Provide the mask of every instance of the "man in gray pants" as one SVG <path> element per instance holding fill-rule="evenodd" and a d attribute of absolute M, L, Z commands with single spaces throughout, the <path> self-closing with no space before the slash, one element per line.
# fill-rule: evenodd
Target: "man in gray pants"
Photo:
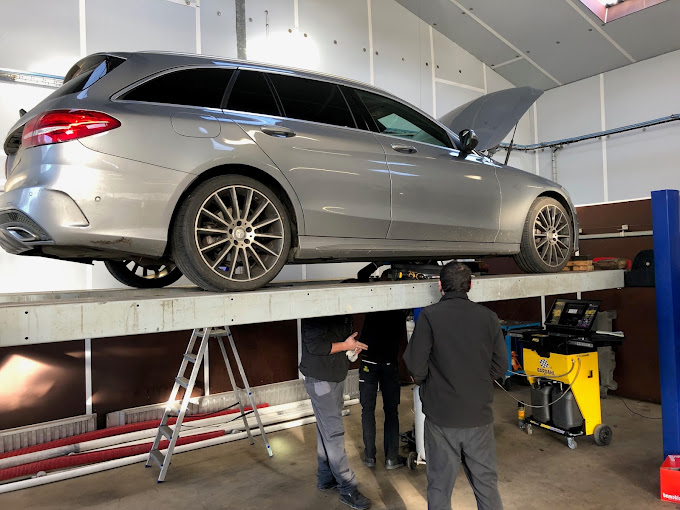
<path fill-rule="evenodd" d="M 317 451 L 318 463 L 317 486 L 321 491 L 340 490 L 340 501 L 357 510 L 365 510 L 371 507 L 371 501 L 359 492 L 355 475 L 349 466 L 344 444 L 344 428 L 342 414 L 344 403 L 343 387 L 350 363 L 346 351 L 358 353 L 366 349 L 366 345 L 356 340 L 357 333 L 352 333 L 352 321 L 350 316 L 335 316 L 302 320 L 302 356 L 299 368 L 305 379 L 305 387 L 310 397 L 317 422 Z"/>
<path fill-rule="evenodd" d="M 495 313 L 483 306 L 469 301 L 467 294 L 471 286 L 471 273 L 468 267 L 453 261 L 441 269 L 439 288 L 443 295 L 441 301 L 422 310 L 403 358 L 419 389 L 425 416 L 424 436 L 428 483 L 427 494 L 429 510 L 450 510 L 452 492 L 461 463 L 474 492 L 479 510 L 503 510 L 497 486 L 497 463 L 491 404 L 493 399 L 493 381 L 507 371 L 507 353 L 498 318 Z"/>

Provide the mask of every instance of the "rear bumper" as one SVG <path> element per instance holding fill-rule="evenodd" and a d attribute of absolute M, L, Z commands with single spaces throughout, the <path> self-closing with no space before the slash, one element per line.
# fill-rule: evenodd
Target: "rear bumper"
<path fill-rule="evenodd" d="M 185 173 L 99 153 L 86 148 L 77 141 L 21 150 L 5 186 L 6 191 L 0 195 L 0 246 L 9 253 L 40 254 L 70 259 L 100 259 L 115 258 L 121 255 L 137 255 L 155 258 L 162 256 L 166 246 L 169 223 L 175 203 L 187 180 L 193 177 Z"/>
<path fill-rule="evenodd" d="M 82 229 L 89 226 L 89 222 L 77 205 L 69 196 L 61 192 L 37 187 L 12 190 L 0 195 L 0 246 L 9 253 L 20 254 L 34 249 L 38 247 L 55 244 L 55 237 L 60 238 L 69 237 L 68 232 L 74 229 Z"/>

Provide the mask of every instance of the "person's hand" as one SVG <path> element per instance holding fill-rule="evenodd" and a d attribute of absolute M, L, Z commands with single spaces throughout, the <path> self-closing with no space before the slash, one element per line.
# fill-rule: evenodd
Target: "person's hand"
<path fill-rule="evenodd" d="M 359 332 L 355 332 L 347 338 L 344 342 L 347 350 L 352 350 L 357 354 L 364 350 L 368 349 L 367 345 L 356 340 L 358 333 Z"/>

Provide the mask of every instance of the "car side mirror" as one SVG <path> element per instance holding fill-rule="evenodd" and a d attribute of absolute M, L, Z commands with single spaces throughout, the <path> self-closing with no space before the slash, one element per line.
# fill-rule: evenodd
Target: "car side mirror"
<path fill-rule="evenodd" d="M 479 141 L 474 131 L 470 129 L 465 129 L 460 131 L 459 135 L 461 146 L 462 151 L 465 153 L 469 153 L 473 151 L 477 145 L 478 145 Z"/>

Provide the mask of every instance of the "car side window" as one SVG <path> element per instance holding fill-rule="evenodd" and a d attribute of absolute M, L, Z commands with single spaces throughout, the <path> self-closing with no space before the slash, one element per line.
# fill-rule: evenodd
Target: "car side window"
<path fill-rule="evenodd" d="M 408 140 L 453 148 L 451 140 L 446 131 L 422 115 L 401 103 L 385 97 L 365 91 L 356 89 L 356 94 L 368 110 L 375 122 L 380 133 L 406 139 Z"/>
<path fill-rule="evenodd" d="M 322 123 L 355 128 L 356 124 L 348 105 L 338 85 L 322 81 L 270 73 L 268 76 L 275 88 L 281 101 L 286 117 Z"/>
<path fill-rule="evenodd" d="M 167 73 L 147 81 L 125 94 L 121 99 L 145 102 L 216 108 L 220 108 L 223 97 L 234 70 L 230 69 L 210 68 L 190 68 Z"/>
<path fill-rule="evenodd" d="M 226 109 L 242 112 L 267 115 L 278 116 L 281 114 L 270 86 L 267 82 L 265 77 L 261 72 L 245 70 L 240 70 L 235 82 L 229 94 L 227 102 Z"/>

